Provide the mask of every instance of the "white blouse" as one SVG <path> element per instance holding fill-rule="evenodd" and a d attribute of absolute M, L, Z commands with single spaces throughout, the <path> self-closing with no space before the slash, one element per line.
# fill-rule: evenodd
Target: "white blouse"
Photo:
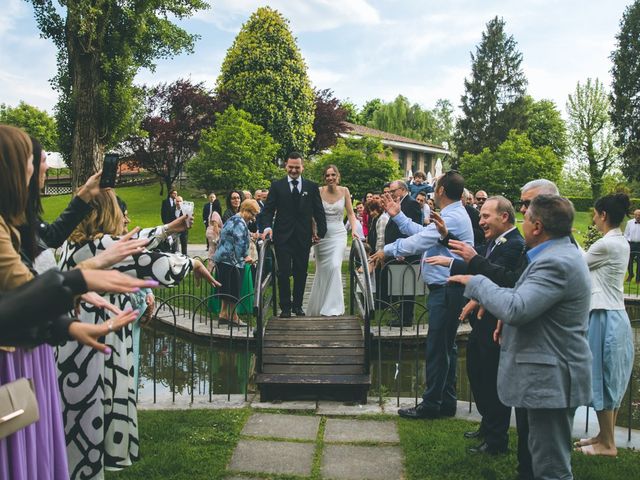
<path fill-rule="evenodd" d="M 624 280 L 630 249 L 629 244 L 618 227 L 609 231 L 605 236 L 594 243 L 585 254 L 585 259 L 590 270 L 592 287 L 591 309 L 621 310 L 625 309 L 624 300 Z"/>

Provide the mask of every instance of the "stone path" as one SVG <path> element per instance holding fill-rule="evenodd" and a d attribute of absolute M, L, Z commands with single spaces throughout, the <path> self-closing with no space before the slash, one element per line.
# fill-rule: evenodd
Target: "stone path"
<path fill-rule="evenodd" d="M 243 480 L 269 478 L 273 475 L 294 475 L 324 479 L 347 480 L 382 480 L 403 478 L 403 458 L 399 443 L 396 421 L 392 420 L 381 421 L 357 419 L 339 419 L 322 416 L 296 415 L 257 412 L 250 417 L 241 433 L 241 438 L 234 452 L 228 469 L 232 474 L 227 479 Z"/>

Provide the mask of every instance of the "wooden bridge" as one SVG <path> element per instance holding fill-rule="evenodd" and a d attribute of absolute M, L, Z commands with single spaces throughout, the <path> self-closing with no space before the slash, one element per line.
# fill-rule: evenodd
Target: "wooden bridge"
<path fill-rule="evenodd" d="M 269 320 L 264 334 L 262 364 L 262 373 L 257 375 L 256 382 L 260 389 L 261 401 L 295 398 L 334 398 L 340 400 L 351 400 L 366 404 L 367 392 L 371 383 L 368 366 L 365 362 L 364 334 L 358 316 L 340 316 L 338 317 L 297 317 L 286 319 L 274 317 Z"/>

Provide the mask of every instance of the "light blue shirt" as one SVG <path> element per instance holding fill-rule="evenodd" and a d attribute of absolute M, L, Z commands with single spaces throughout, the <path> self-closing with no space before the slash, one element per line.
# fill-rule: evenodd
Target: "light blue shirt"
<path fill-rule="evenodd" d="M 418 254 L 422 255 L 421 264 L 421 273 L 423 281 L 427 284 L 434 284 L 445 285 L 450 274 L 448 267 L 429 265 L 424 262 L 424 258 L 439 255 L 460 259 L 445 247 L 439 243 L 440 237 L 434 222 L 425 227 L 415 223 L 401 212 L 392 219 L 398 226 L 402 234 L 409 235 L 407 238 L 399 239 L 392 243 L 385 245 L 384 252 L 386 257 L 404 257 Z M 472 245 L 474 240 L 471 220 L 461 202 L 457 201 L 443 208 L 440 213 L 446 225 L 449 232 L 459 240 Z"/>
<path fill-rule="evenodd" d="M 534 247 L 527 251 L 526 255 L 529 263 L 533 262 L 537 256 L 554 243 L 558 243 L 556 242 L 560 239 L 552 239 L 545 241 L 535 247 Z"/>

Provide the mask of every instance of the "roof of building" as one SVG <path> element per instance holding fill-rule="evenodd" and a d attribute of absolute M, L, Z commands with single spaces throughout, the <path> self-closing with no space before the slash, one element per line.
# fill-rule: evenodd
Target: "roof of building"
<path fill-rule="evenodd" d="M 380 138 L 383 140 L 383 144 L 387 143 L 396 144 L 396 146 L 402 146 L 397 144 L 408 144 L 415 146 L 417 150 L 424 150 L 436 153 L 450 154 L 448 149 L 441 145 L 432 144 L 418 140 L 387 132 L 368 127 L 347 122 L 342 122 L 347 128 L 345 133 L 348 135 L 357 136 L 371 136 Z M 410 148 L 409 145 L 405 145 Z"/>

